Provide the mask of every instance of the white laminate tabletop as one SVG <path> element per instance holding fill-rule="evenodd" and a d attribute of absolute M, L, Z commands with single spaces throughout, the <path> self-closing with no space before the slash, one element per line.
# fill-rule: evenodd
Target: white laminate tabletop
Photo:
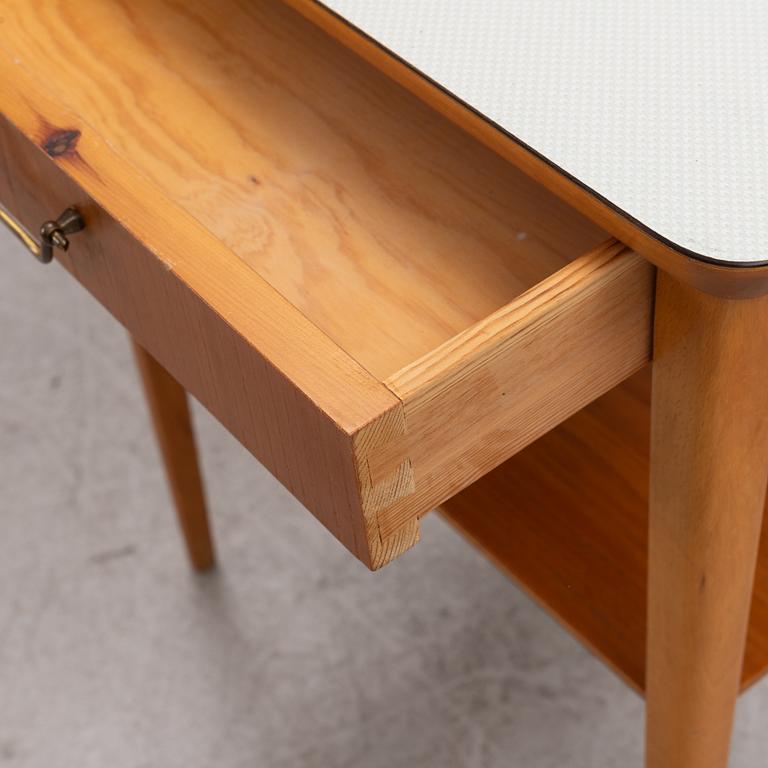
<path fill-rule="evenodd" d="M 324 0 L 324 5 L 483 116 L 657 236 L 692 256 L 736 266 L 768 263 L 768 0 L 352 0 Z"/>

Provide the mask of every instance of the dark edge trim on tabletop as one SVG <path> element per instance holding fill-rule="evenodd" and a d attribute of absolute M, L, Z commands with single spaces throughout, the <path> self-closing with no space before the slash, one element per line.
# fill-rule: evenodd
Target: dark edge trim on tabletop
<path fill-rule="evenodd" d="M 424 80 L 459 104 L 523 149 L 538 158 L 593 197 L 620 215 L 645 233 L 683 256 L 699 261 L 722 267 L 733 268 L 754 268 L 768 266 L 768 259 L 757 261 L 742 261 L 724 260 L 704 255 L 680 245 L 652 229 L 542 154 L 432 78 L 328 6 L 321 0 L 311 0 L 317 5 L 357 34 L 374 45 L 380 50 L 403 65 Z"/>

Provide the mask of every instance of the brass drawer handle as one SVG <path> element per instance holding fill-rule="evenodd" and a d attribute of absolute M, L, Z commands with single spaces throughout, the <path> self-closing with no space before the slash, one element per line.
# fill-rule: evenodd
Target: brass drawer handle
<path fill-rule="evenodd" d="M 41 263 L 49 263 L 53 257 L 53 247 L 66 251 L 69 246 L 68 235 L 84 230 L 85 224 L 79 212 L 73 207 L 69 207 L 55 220 L 50 220 L 43 223 L 40 229 L 40 243 L 37 243 L 33 237 L 19 221 L 0 204 L 0 218 L 3 222 Z"/>

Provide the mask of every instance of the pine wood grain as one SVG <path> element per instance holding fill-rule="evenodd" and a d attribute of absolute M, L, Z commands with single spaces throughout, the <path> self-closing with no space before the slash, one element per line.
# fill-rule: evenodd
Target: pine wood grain
<path fill-rule="evenodd" d="M 174 204 L 181 206 L 376 377 L 388 376 L 503 305 L 547 275 L 606 238 L 599 228 L 277 0 L 210 0 L 83 0 L 75 4 L 11 0 L 3 5 L 0 46 L 4 54 L 1 73 L 7 89 L 13 88 L 18 70 L 24 70 L 79 117 L 74 128 L 92 130 Z"/>
<path fill-rule="evenodd" d="M 140 346 L 132 341 L 135 359 L 141 378 L 154 429 L 177 513 L 177 517 L 184 536 L 190 561 L 195 570 L 205 571 L 215 564 L 214 548 L 210 530 L 191 419 L 185 390 Z"/>
<path fill-rule="evenodd" d="M 647 360 L 650 268 L 628 255 L 581 274 L 579 256 L 605 241 L 600 229 L 281 3 L 86 0 L 72 7 L 48 0 L 32 6 L 20 0 L 7 4 L 0 29 L 0 105 L 5 115 L 39 149 L 33 157 L 21 139 L 8 151 L 9 196 L 30 226 L 73 201 L 83 205 L 89 228 L 63 262 L 173 376 L 199 399 L 364 563 L 378 568 L 418 539 L 418 517 Z M 489 409 L 470 436 L 446 426 L 470 375 L 484 395 L 478 402 Z M 525 290 L 547 280 L 550 296 L 530 338 L 514 306 Z M 508 366 L 531 406 L 510 408 L 503 393 Z M 527 343 L 552 353 L 538 358 L 525 352 Z M 434 441 L 437 434 L 454 444 L 448 454 Z"/>
<path fill-rule="evenodd" d="M 406 428 L 401 436 L 368 457 L 373 477 L 389 473 L 405 452 L 409 457 L 414 471 L 416 494 L 395 502 L 379 514 L 383 532 L 399 529 L 416 508 L 421 515 L 474 481 L 643 366 L 650 358 L 654 268 L 616 241 L 608 241 L 537 285 L 511 303 L 388 379 L 386 383 L 403 402 Z"/>
<path fill-rule="evenodd" d="M 134 338 L 231 431 L 348 549 L 370 568 L 380 567 L 419 538 L 415 520 L 385 541 L 379 533 L 375 507 L 364 508 L 360 485 L 369 481 L 365 449 L 375 448 L 402 425 L 401 403 L 223 245 L 182 211 L 169 205 L 152 185 L 138 177 L 92 133 L 83 130 L 75 146 L 52 159 L 6 122 L 0 120 L 0 195 L 7 206 L 30 229 L 74 203 L 85 217 L 86 229 L 71 240 L 69 252 L 56 252 L 57 259 L 130 331 Z M 13 85 L 26 90 L 27 98 L 14 89 L 15 103 L 6 98 L 27 135 L 35 135 L 41 123 L 40 111 L 57 125 L 75 125 L 75 117 L 46 97 L 46 93 L 22 78 Z M 69 177 L 81 178 L 97 197 L 120 196 L 120 223 Z M 371 498 L 378 503 L 392 500 L 391 494 L 408 491 L 408 484 L 385 481 L 385 487 Z M 394 471 L 398 478 L 410 470 L 405 463 Z M 8 97 L 8 83 L 0 79 L 0 93 Z M 135 231 L 152 243 L 151 249 L 142 244 Z M 21 249 L 19 258 L 30 257 Z"/>
<path fill-rule="evenodd" d="M 316 0 L 283 0 L 322 29 L 427 103 L 475 138 L 512 163 L 616 237 L 661 268 L 704 291 L 725 297 L 740 298 L 762 295 L 768 292 L 768 267 L 737 267 L 716 265 L 691 257 L 668 242 L 659 238 L 556 167 L 530 148 L 509 135 L 356 29 Z"/>
<path fill-rule="evenodd" d="M 650 366 L 646 367 L 440 507 L 445 517 L 638 691 L 645 689 L 650 421 Z M 768 526 L 763 526 L 741 684 L 746 688 L 768 671 Z"/>
<path fill-rule="evenodd" d="M 660 273 L 656 298 L 651 423 L 651 469 L 650 473 L 646 761 L 648 768 L 723 768 L 727 767 L 734 711 L 742 667 L 768 475 L 768 298 L 736 301 L 711 297 Z"/>

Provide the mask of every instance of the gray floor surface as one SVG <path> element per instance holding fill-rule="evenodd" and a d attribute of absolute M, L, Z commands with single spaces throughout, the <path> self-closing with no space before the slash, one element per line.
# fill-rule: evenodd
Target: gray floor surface
<path fill-rule="evenodd" d="M 9 236 L 0 236 L 0 765 L 28 768 L 453 768 L 640 767 L 642 756 L 642 702 L 436 515 L 423 521 L 423 542 L 377 575 L 366 571 L 199 405 L 194 411 L 221 567 L 209 576 L 194 576 L 187 567 L 124 331 L 57 265 L 40 267 Z M 768 681 L 748 691 L 739 704 L 732 765 L 738 768 L 768 766 Z"/>

